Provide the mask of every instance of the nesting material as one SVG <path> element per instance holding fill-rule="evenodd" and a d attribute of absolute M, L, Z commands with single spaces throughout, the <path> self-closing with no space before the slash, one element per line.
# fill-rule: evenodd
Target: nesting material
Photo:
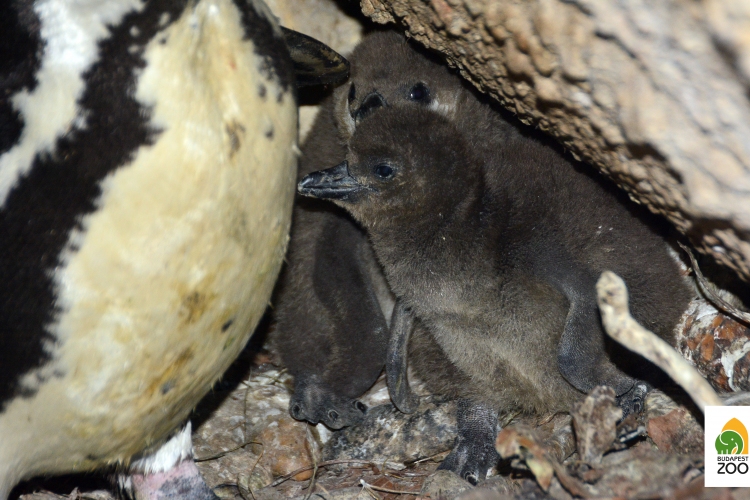
<path fill-rule="evenodd" d="M 702 409 L 706 406 L 720 406 L 724 404 L 705 379 L 676 351 L 667 343 L 639 325 L 629 314 L 627 291 L 624 281 L 612 272 L 604 271 L 597 284 L 598 301 L 605 330 L 609 335 L 629 349 L 638 353 L 661 368 L 690 395 L 698 406 Z"/>

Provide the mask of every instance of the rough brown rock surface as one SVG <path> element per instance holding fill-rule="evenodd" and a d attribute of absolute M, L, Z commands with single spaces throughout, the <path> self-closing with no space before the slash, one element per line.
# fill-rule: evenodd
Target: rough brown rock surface
<path fill-rule="evenodd" d="M 518 114 L 520 119 L 552 134 L 576 155 L 592 163 L 630 192 L 632 197 L 665 216 L 702 251 L 712 255 L 747 280 L 750 276 L 750 37 L 750 4 L 743 0 L 597 2 L 590 0 L 362 0 L 362 11 L 378 23 L 401 22 L 414 39 L 444 54 L 449 62 L 478 87 Z"/>

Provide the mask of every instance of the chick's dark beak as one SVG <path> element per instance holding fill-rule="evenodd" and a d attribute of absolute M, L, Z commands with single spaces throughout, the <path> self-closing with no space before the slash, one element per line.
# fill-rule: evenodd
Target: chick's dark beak
<path fill-rule="evenodd" d="M 301 195 L 325 199 L 347 199 L 349 195 L 362 189 L 364 187 L 349 173 L 348 162 L 345 161 L 334 167 L 324 170 L 311 173 L 301 180 L 298 185 L 297 190 Z"/>

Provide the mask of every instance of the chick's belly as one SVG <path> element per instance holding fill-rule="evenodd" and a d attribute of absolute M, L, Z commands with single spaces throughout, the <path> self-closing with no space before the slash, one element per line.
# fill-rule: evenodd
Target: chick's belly
<path fill-rule="evenodd" d="M 520 410 L 533 413 L 568 410 L 571 403 L 579 398 L 579 393 L 562 378 L 557 365 L 557 354 L 559 341 L 564 325 L 564 304 L 551 300 L 550 306 L 557 314 L 540 314 L 521 321 L 508 321 L 513 315 L 502 315 L 503 321 L 489 321 L 496 314 L 490 314 L 482 321 L 454 317 L 432 322 L 428 327 L 448 362 L 462 375 L 460 384 L 464 387 L 453 388 L 450 392 L 481 401 L 500 410 Z M 466 327 L 475 323 L 483 325 Z"/>

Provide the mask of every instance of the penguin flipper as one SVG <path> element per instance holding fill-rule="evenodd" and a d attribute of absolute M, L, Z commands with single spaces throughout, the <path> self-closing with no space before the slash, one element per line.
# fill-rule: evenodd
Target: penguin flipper
<path fill-rule="evenodd" d="M 411 392 L 407 375 L 407 359 L 409 339 L 413 328 L 414 318 L 410 310 L 405 306 L 401 300 L 397 300 L 393 312 L 390 329 L 391 333 L 386 361 L 386 379 L 391 399 L 396 407 L 405 414 L 413 413 L 418 405 L 418 398 Z"/>
<path fill-rule="evenodd" d="M 297 87 L 316 85 L 326 85 L 340 82 L 349 76 L 349 63 L 345 58 L 323 43 L 313 38 L 293 30 L 282 27 L 285 41 L 293 62 Z"/>
<path fill-rule="evenodd" d="M 606 385 L 613 388 L 617 396 L 621 396 L 631 390 L 635 384 L 635 380 L 618 369 L 608 357 L 605 347 L 605 335 L 602 328 L 596 304 L 592 295 L 590 301 L 585 297 L 575 297 L 571 300 L 571 304 L 558 350 L 558 367 L 564 378 L 576 388 L 587 393 L 599 385 Z"/>
<path fill-rule="evenodd" d="M 633 378 L 620 371 L 611 361 L 605 351 L 603 341 L 598 342 L 589 334 L 583 336 L 580 332 L 587 332 L 581 326 L 585 321 L 585 314 L 572 305 L 560 344 L 558 354 L 558 366 L 561 373 L 566 380 L 579 390 L 588 393 L 596 386 L 605 385 L 615 389 L 617 405 L 623 410 L 623 418 L 632 413 L 637 414 L 641 412 L 644 407 L 645 397 L 652 388 L 648 383 Z M 598 315 L 593 317 L 598 321 Z M 600 336 L 605 335 L 601 331 Z"/>
<path fill-rule="evenodd" d="M 610 359 L 605 343 L 607 338 L 601 322 L 596 295 L 597 273 L 578 263 L 571 257 L 561 254 L 546 258 L 551 262 L 564 262 L 558 269 L 546 269 L 548 281 L 566 297 L 570 303 L 562 336 L 559 342 L 557 359 L 559 371 L 566 380 L 578 390 L 588 394 L 595 386 L 606 385 L 614 389 L 616 395 L 620 396 L 631 390 L 635 384 L 635 380 L 618 369 Z"/>

